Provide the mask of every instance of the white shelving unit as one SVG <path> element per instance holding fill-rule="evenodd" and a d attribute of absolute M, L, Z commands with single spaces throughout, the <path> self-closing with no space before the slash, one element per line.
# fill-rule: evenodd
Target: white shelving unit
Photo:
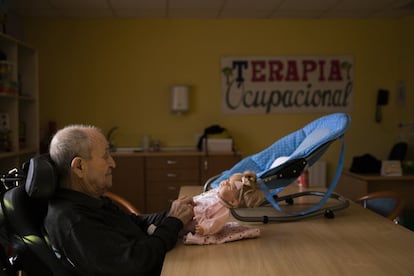
<path fill-rule="evenodd" d="M 36 49 L 25 44 L 6 35 L 0 34 L 0 47 L 1 55 L 5 54 L 6 60 L 0 61 L 0 123 L 3 122 L 3 125 L 0 124 L 0 173 L 3 173 L 15 167 L 20 167 L 22 163 L 28 160 L 33 156 L 39 153 L 38 90 L 38 58 Z M 2 135 L 6 130 L 4 129 L 8 129 L 8 135 Z M 8 122 L 5 128 L 4 121 Z"/>

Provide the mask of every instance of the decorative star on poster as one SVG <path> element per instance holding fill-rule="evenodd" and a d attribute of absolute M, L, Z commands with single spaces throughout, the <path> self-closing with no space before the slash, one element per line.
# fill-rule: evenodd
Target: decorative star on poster
<path fill-rule="evenodd" d="M 280 56 L 266 57 L 254 56 L 244 57 L 229 56 L 221 58 L 222 104 L 222 112 L 228 114 L 258 113 L 263 114 L 283 112 L 348 112 L 352 110 L 354 80 L 353 75 L 354 66 L 352 56 Z"/>

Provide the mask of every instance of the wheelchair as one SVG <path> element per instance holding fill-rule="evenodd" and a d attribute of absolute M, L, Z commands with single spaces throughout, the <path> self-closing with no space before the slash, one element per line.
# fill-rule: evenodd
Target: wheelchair
<path fill-rule="evenodd" d="M 76 275 L 74 271 L 64 266 L 48 242 L 47 237 L 43 230 L 43 219 L 46 215 L 48 199 L 52 196 L 55 190 L 57 181 L 57 174 L 49 155 L 41 155 L 32 158 L 29 162 L 24 164 L 20 170 L 14 169 L 7 173 L 1 176 L 1 193 L 0 226 L 2 247 L 0 259 L 3 273 L 8 276 L 15 275 L 46 275 L 60 275 L 65 276 Z"/>

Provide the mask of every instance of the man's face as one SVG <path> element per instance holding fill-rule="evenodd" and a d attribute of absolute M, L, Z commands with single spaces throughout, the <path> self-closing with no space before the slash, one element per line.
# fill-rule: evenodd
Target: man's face
<path fill-rule="evenodd" d="M 108 144 L 104 136 L 100 132 L 93 131 L 92 136 L 93 143 L 92 148 L 91 155 L 91 159 L 84 159 L 84 165 L 85 163 L 83 178 L 84 189 L 86 189 L 91 195 L 96 196 L 100 196 L 109 189 L 112 185 L 112 169 L 115 168 L 115 162 L 110 154 Z"/>

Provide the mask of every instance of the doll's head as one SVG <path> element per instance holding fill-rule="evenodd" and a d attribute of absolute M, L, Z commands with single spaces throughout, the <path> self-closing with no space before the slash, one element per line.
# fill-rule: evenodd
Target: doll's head
<path fill-rule="evenodd" d="M 236 207 L 240 204 L 242 193 L 242 182 L 237 179 L 241 179 L 241 174 L 236 174 L 234 175 L 233 175 L 228 179 L 221 181 L 218 188 L 218 195 L 222 202 L 229 208 Z"/>
<path fill-rule="evenodd" d="M 221 182 L 218 188 L 218 194 L 221 200 L 229 207 L 256 207 L 260 205 L 264 200 L 264 194 L 258 187 L 256 180 L 256 174 L 251 171 L 246 171 L 242 173 L 237 173 L 233 174 L 230 178 Z"/>

